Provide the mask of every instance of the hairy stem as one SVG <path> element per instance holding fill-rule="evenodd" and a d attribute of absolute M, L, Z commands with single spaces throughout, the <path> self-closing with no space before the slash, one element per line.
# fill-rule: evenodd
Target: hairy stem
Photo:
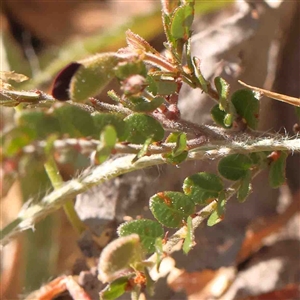
<path fill-rule="evenodd" d="M 0 244 L 4 245 L 8 243 L 9 239 L 13 237 L 20 232 L 29 228 L 33 228 L 36 223 L 50 213 L 58 209 L 70 199 L 94 186 L 102 183 L 123 174 L 148 167 L 167 163 L 160 154 L 155 154 L 143 157 L 134 163 L 131 163 L 136 154 L 129 154 L 108 161 L 97 167 L 87 169 L 84 174 L 77 178 L 67 182 L 57 189 L 53 191 L 39 202 L 23 209 L 16 220 L 4 228 L 0 235 L 1 237 Z M 296 152 L 300 153 L 300 138 L 289 140 L 283 138 L 277 140 L 269 138 L 259 140 L 233 141 L 220 141 L 203 145 L 189 151 L 187 160 L 214 159 L 219 158 L 229 154 L 238 153 L 246 153 L 266 151 L 285 150 L 291 152 Z"/>

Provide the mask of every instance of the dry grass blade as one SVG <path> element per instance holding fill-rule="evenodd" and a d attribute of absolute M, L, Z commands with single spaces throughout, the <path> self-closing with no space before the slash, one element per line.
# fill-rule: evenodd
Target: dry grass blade
<path fill-rule="evenodd" d="M 245 83 L 240 80 L 238 82 L 244 86 L 248 88 L 258 92 L 263 95 L 273 99 L 276 100 L 287 103 L 294 106 L 300 107 L 300 98 L 293 97 L 277 93 L 276 93 L 263 89 L 252 86 Z"/>

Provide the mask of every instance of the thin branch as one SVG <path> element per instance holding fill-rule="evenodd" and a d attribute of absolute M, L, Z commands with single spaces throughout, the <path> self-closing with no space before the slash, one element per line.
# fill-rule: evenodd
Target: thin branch
<path fill-rule="evenodd" d="M 190 159 L 203 159 L 203 151 L 208 158 L 212 157 L 215 158 L 234 153 L 245 153 L 267 151 L 284 151 L 299 152 L 300 138 L 293 139 L 273 138 L 269 137 L 265 138 L 247 138 L 243 135 L 239 140 L 236 136 L 236 141 L 228 140 L 216 140 L 208 141 L 203 137 L 187 140 L 187 147 L 190 153 Z M 70 139 L 55 140 L 53 143 L 53 149 L 59 151 L 66 149 L 73 148 L 79 149 L 80 152 L 85 155 L 89 155 L 101 145 L 101 141 L 93 139 L 89 140 L 83 139 L 68 138 Z M 143 145 L 117 143 L 114 148 L 114 152 L 121 154 L 137 154 L 142 149 Z M 147 155 L 160 154 L 168 153 L 174 149 L 177 143 L 162 143 L 158 145 L 150 145 L 147 151 Z M 37 153 L 43 152 L 46 145 L 46 141 L 37 141 L 30 145 L 26 146 L 21 151 L 26 154 Z"/>
<path fill-rule="evenodd" d="M 136 154 L 132 154 L 123 156 L 108 161 L 101 165 L 94 168 L 87 169 L 79 178 L 71 180 L 61 187 L 43 198 L 40 202 L 23 209 L 16 220 L 4 228 L 0 233 L 1 238 L 0 245 L 4 245 L 8 243 L 10 239 L 22 231 L 32 227 L 42 218 L 61 207 L 68 199 L 72 198 L 81 193 L 94 186 L 102 183 L 123 174 L 148 167 L 166 163 L 162 156 L 158 154 L 143 157 L 134 163 L 131 163 Z M 233 142 L 227 141 L 228 145 L 223 141 L 224 146 L 220 145 L 206 145 L 189 151 L 188 160 L 213 159 L 220 158 L 227 154 L 282 150 L 293 152 L 300 152 L 300 138 L 292 140 L 279 140 L 265 139 L 256 142 L 252 140 L 252 145 L 249 139 L 248 144 L 244 142 Z"/>

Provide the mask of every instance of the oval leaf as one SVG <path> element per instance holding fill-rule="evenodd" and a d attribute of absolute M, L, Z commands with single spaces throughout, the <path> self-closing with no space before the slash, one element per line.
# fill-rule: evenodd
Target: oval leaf
<path fill-rule="evenodd" d="M 148 85 L 147 89 L 154 95 L 169 95 L 175 93 L 178 89 L 178 84 L 174 81 L 176 80 L 169 80 L 158 78 L 156 77 L 158 76 L 152 76 L 148 75 L 147 80 Z"/>
<path fill-rule="evenodd" d="M 2 139 L 1 138 L 1 142 L 3 149 L 3 154 L 8 157 L 10 157 L 14 155 L 20 151 L 25 146 L 31 143 L 36 137 L 36 132 L 33 128 L 23 127 L 17 127 L 12 129 L 9 133 L 9 134 L 4 135 Z"/>
<path fill-rule="evenodd" d="M 157 108 L 164 103 L 164 98 L 160 97 L 156 97 L 150 101 L 144 98 L 141 97 L 137 99 L 134 99 L 134 101 L 132 101 L 134 105 L 132 108 L 133 111 L 140 112 L 149 112 L 153 111 Z M 129 98 L 129 100 L 133 100 L 133 98 Z"/>
<path fill-rule="evenodd" d="M 109 125 L 113 126 L 116 130 L 119 141 L 123 141 L 126 139 L 128 132 L 126 125 L 126 123 L 124 122 L 122 117 L 115 114 L 103 113 L 97 113 L 92 117 L 93 119 L 97 134 L 101 133 L 106 126 Z"/>
<path fill-rule="evenodd" d="M 203 172 L 187 177 L 184 181 L 183 185 L 183 189 L 184 193 L 192 197 L 192 200 L 197 204 L 204 204 L 209 200 L 218 198 L 220 192 L 223 190 L 224 186 L 222 179 L 218 176 L 214 174 Z"/>
<path fill-rule="evenodd" d="M 18 123 L 22 126 L 25 126 L 35 131 L 36 133 L 37 138 L 41 139 L 45 139 L 46 138 L 51 134 L 60 133 L 60 124 L 58 119 L 42 111 L 37 111 L 23 110 L 20 115 L 18 119 Z"/>
<path fill-rule="evenodd" d="M 62 133 L 67 134 L 71 137 L 80 137 L 85 136 L 83 137 L 93 136 L 95 133 L 95 128 L 93 120 L 89 112 L 86 111 L 77 106 L 66 103 L 54 110 L 54 115 L 59 121 Z"/>
<path fill-rule="evenodd" d="M 121 237 L 115 240 L 106 246 L 102 252 L 100 257 L 98 266 L 99 278 L 102 282 L 111 282 L 121 274 L 125 272 L 130 272 L 132 263 L 133 264 L 140 261 L 142 257 L 141 253 L 142 253 L 139 236 L 136 234 L 132 234 L 125 237 Z"/>
<path fill-rule="evenodd" d="M 229 92 L 229 85 L 224 79 L 220 77 L 216 77 L 214 80 L 215 85 L 217 90 L 219 94 L 219 106 L 222 111 L 227 111 L 228 107 L 228 100 L 227 100 Z"/>
<path fill-rule="evenodd" d="M 179 7 L 174 11 L 171 22 L 172 22 L 171 27 L 171 33 L 173 38 L 178 39 L 182 39 L 180 38 L 187 39 L 190 35 L 190 28 L 193 22 L 194 14 L 194 10 L 192 5 L 188 4 Z"/>
<path fill-rule="evenodd" d="M 225 111 L 221 110 L 218 104 L 216 104 L 211 110 L 211 115 L 213 119 L 216 123 L 224 128 L 228 129 L 228 128 L 232 127 L 232 117 L 231 120 L 228 120 L 229 116 L 228 115 Z"/>
<path fill-rule="evenodd" d="M 153 118 L 147 115 L 143 114 L 136 113 L 129 116 L 124 119 L 128 127 L 129 132 L 129 136 L 127 137 L 127 141 L 136 144 L 143 144 L 147 139 L 151 137 L 153 141 L 159 141 L 163 139 L 164 135 L 164 130 L 160 123 Z"/>
<path fill-rule="evenodd" d="M 188 156 L 188 151 L 183 151 L 182 153 L 176 156 L 175 156 L 171 153 L 164 154 L 162 155 L 163 157 L 167 162 L 168 163 L 174 165 L 178 165 L 183 162 L 185 161 Z"/>
<path fill-rule="evenodd" d="M 100 292 L 100 299 L 103 300 L 115 300 L 126 292 L 129 282 L 130 277 L 126 276 L 125 276 L 117 279 L 110 283 L 105 289 Z"/>
<path fill-rule="evenodd" d="M 234 181 L 236 181 L 240 179 L 245 176 L 247 172 L 250 168 L 252 164 L 252 163 L 251 159 L 247 156 L 242 154 L 233 154 L 228 156 L 221 159 L 218 166 L 219 173 L 225 178 Z"/>
<path fill-rule="evenodd" d="M 243 89 L 236 91 L 232 96 L 231 100 L 236 110 L 237 114 L 243 118 L 247 124 L 251 129 L 256 129 L 258 124 L 259 110 L 259 94 L 256 92 L 251 91 L 246 89 Z"/>
<path fill-rule="evenodd" d="M 104 88 L 112 79 L 114 75 L 114 67 L 116 67 L 118 63 L 121 59 L 114 53 L 102 53 L 89 58 L 78 62 L 80 65 L 76 71 L 74 72 L 73 76 L 69 76 L 69 85 L 67 79 L 63 85 L 64 87 L 69 86 L 68 98 L 74 101 L 84 101 L 89 97 L 94 96 L 100 93 Z"/>
<path fill-rule="evenodd" d="M 152 220 L 146 219 L 142 219 L 140 220 L 136 220 L 125 223 L 119 226 L 118 231 L 119 236 L 126 236 L 135 233 L 139 235 L 142 244 L 147 253 L 151 253 L 155 252 L 155 242 L 157 238 L 163 238 L 164 232 L 162 226 L 157 222 Z"/>
<path fill-rule="evenodd" d="M 194 212 L 194 204 L 192 200 L 186 195 L 182 193 L 178 192 L 162 192 L 158 193 L 150 198 L 150 209 L 153 214 L 158 221 L 166 227 L 175 228 L 181 227 L 186 220 L 188 216 Z"/>

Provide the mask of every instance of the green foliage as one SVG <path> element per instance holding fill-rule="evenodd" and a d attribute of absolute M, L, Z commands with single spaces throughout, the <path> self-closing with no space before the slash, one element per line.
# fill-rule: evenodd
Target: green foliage
<path fill-rule="evenodd" d="M 172 78 L 166 79 L 160 77 L 162 76 L 148 75 L 147 78 L 148 87 L 146 88 L 154 95 L 169 95 L 175 93 L 177 89 L 177 85 Z"/>
<path fill-rule="evenodd" d="M 95 129 L 93 120 L 90 113 L 77 106 L 72 105 L 68 104 L 63 104 L 54 110 L 54 116 L 58 119 L 60 126 L 62 134 L 66 134 L 72 137 L 86 137 L 91 136 L 95 133 Z"/>
<path fill-rule="evenodd" d="M 34 129 L 26 127 L 17 127 L 12 129 L 9 133 L 2 136 L 2 141 L 1 141 L 3 149 L 3 154 L 7 156 L 8 157 L 12 157 L 18 153 L 22 148 L 32 142 L 36 137 L 36 133 Z"/>
<path fill-rule="evenodd" d="M 247 156 L 242 154 L 233 154 L 228 156 L 221 159 L 218 166 L 219 173 L 225 178 L 229 180 L 236 181 L 246 176 L 247 172 L 250 168 L 252 164 L 252 163 L 251 159 Z"/>
<path fill-rule="evenodd" d="M 97 134 L 101 133 L 105 126 L 110 125 L 114 127 L 116 131 L 119 141 L 124 141 L 126 138 L 128 134 L 128 130 L 125 122 L 124 122 L 122 117 L 116 114 L 102 113 L 97 113 L 92 117 L 94 122 L 95 130 Z"/>
<path fill-rule="evenodd" d="M 144 219 L 140 220 L 136 220 L 125 223 L 119 226 L 118 231 L 119 236 L 126 236 L 135 233 L 139 235 L 141 243 L 146 251 L 149 253 L 151 253 L 155 252 L 155 243 L 157 238 L 162 238 L 164 233 L 162 228 L 160 224 L 152 220 Z"/>
<path fill-rule="evenodd" d="M 163 104 L 165 100 L 161 97 L 156 97 L 152 99 L 150 101 L 146 98 L 145 97 L 141 97 L 135 98 L 131 97 L 129 100 L 133 103 L 132 110 L 138 112 L 149 112 L 153 111 Z"/>
<path fill-rule="evenodd" d="M 133 273 L 133 269 L 136 263 L 140 262 L 142 257 L 142 250 L 139 236 L 136 234 L 132 234 L 125 237 L 121 237 L 108 245 L 102 252 L 100 257 L 98 266 L 99 278 L 104 282 L 110 282 L 117 278 L 121 274 L 129 273 Z"/>
<path fill-rule="evenodd" d="M 220 109 L 220 105 L 216 104 L 211 110 L 211 115 L 214 121 L 220 126 L 221 126 L 226 129 L 231 128 L 232 126 L 233 121 L 232 120 L 232 115 L 227 113 L 223 110 Z"/>
<path fill-rule="evenodd" d="M 32 110 L 25 110 L 20 113 L 18 120 L 18 122 L 19 126 L 24 129 L 24 128 L 28 128 L 32 129 L 35 133 L 35 138 L 38 139 L 46 139 L 49 135 L 54 134 L 60 134 L 61 132 L 61 128 L 60 123 L 58 118 L 52 115 L 46 113 L 42 111 Z M 89 114 L 87 118 L 90 118 Z"/>
<path fill-rule="evenodd" d="M 186 195 L 182 193 L 178 192 L 173 192 L 162 192 L 155 195 L 150 198 L 150 204 L 149 202 L 150 209 L 156 219 L 162 224 L 167 227 L 174 228 L 178 228 L 182 226 L 187 219 L 189 215 L 191 215 L 194 211 L 194 204 L 192 200 Z"/>
<path fill-rule="evenodd" d="M 170 164 L 177 165 L 181 163 L 186 160 L 188 154 L 187 147 L 187 138 L 185 133 L 175 132 L 176 133 L 172 133 L 167 137 L 166 142 L 169 143 L 176 143 L 175 147 L 174 148 L 171 153 L 167 153 L 163 155 L 166 161 Z"/>
<path fill-rule="evenodd" d="M 188 177 L 184 180 L 183 187 L 185 194 L 189 195 L 193 201 L 197 204 L 204 204 L 208 201 L 213 199 L 218 198 L 220 192 L 223 190 L 224 186 L 221 178 L 214 174 L 203 172 L 201 172 Z"/>
<path fill-rule="evenodd" d="M 112 300 L 116 299 L 126 292 L 127 290 L 129 280 L 131 276 L 124 276 L 118 278 L 109 284 L 105 289 L 100 292 L 100 299 L 103 300 Z"/>
<path fill-rule="evenodd" d="M 142 219 L 127 222 L 118 227 L 119 237 L 104 248 L 98 261 L 99 279 L 110 284 L 99 294 L 102 300 L 115 299 L 130 289 L 134 298 L 146 287 L 149 294 L 153 294 L 153 281 L 148 271 L 155 266 L 158 270 L 162 260 L 178 242 L 183 241 L 182 249 L 187 255 L 195 245 L 194 230 L 207 218 L 208 227 L 223 221 L 227 201 L 236 193 L 239 202 L 245 202 L 252 189 L 251 183 L 255 175 L 269 165 L 269 184 L 275 188 L 285 183 L 285 164 L 290 150 L 299 151 L 299 144 L 283 144 L 299 140 L 282 141 L 271 136 L 256 138 L 259 113 L 259 98 L 258 93 L 247 89 L 237 90 L 229 97 L 230 86 L 222 77 L 215 77 L 214 86 L 203 75 L 200 68 L 200 59 L 191 55 L 191 28 L 194 16 L 196 1 L 163 1 L 162 18 L 167 41 L 165 45 L 168 54 L 161 54 L 144 39 L 130 30 L 126 32 L 127 47 L 118 52 L 108 52 L 70 63 L 55 78 L 52 93 L 53 97 L 41 92 L 15 91 L 4 79 L 1 105 L 11 107 L 16 106 L 15 124 L 1 135 L 3 160 L 6 165 L 13 166 L 15 172 L 23 173 L 21 180 L 23 189 L 34 187 L 41 176 L 46 174 L 48 161 L 53 162 L 56 175 L 60 176 L 56 162 L 73 167 L 76 173 L 86 167 L 84 175 L 68 182 L 59 188 L 28 208 L 11 224 L 4 228 L 2 235 L 6 241 L 14 234 L 34 225 L 40 218 L 57 209 L 72 197 L 95 185 L 128 172 L 164 163 L 178 166 L 187 160 L 207 158 L 219 158 L 218 171 L 222 177 L 233 182 L 230 186 L 225 185 L 222 178 L 216 174 L 204 172 L 189 175 L 183 182 L 183 192 L 165 191 L 157 193 L 150 198 L 149 207 L 156 220 Z M 207 94 L 217 103 L 211 110 L 212 118 L 219 127 L 193 124 L 180 118 L 178 100 L 182 82 Z M 115 104 L 109 104 L 89 97 L 98 95 L 113 78 L 120 84 L 120 90 L 107 92 Z M 242 122 L 248 126 L 242 131 L 232 132 L 233 125 Z M 166 237 L 163 226 L 178 229 L 170 238 Z M 33 150 L 40 155 L 40 162 L 31 155 Z M 96 167 L 87 169 L 91 160 Z M 202 3 L 203 7 L 211 7 L 212 3 Z M 71 100 L 66 103 L 58 103 L 55 99 L 62 101 Z M 116 154 L 119 160 L 109 159 Z M 274 146 L 281 150 L 272 152 Z M 155 255 L 145 260 L 145 255 Z M 195 210 L 201 205 L 201 210 Z"/>
<path fill-rule="evenodd" d="M 248 126 L 252 129 L 256 129 L 258 124 L 259 116 L 259 94 L 250 90 L 246 89 L 242 89 L 237 91 L 233 93 L 231 100 L 233 104 L 238 115 L 242 117 Z"/>
<path fill-rule="evenodd" d="M 207 221 L 207 225 L 209 226 L 213 226 L 217 224 L 223 220 L 224 216 L 226 202 L 226 198 L 224 192 L 222 193 L 220 193 L 220 195 L 218 199 L 216 208 L 213 212 L 209 217 Z"/>
<path fill-rule="evenodd" d="M 228 99 L 229 89 L 229 85 L 224 79 L 220 77 L 216 77 L 214 81 L 216 88 L 219 94 L 219 106 L 220 110 L 224 111 L 228 111 L 228 105 L 229 107 Z"/>
<path fill-rule="evenodd" d="M 187 4 L 182 5 L 175 9 L 171 17 L 170 32 L 174 40 L 183 39 L 187 39 L 190 35 L 190 28 L 193 22 L 194 7 L 191 3 L 187 3 Z"/>
<path fill-rule="evenodd" d="M 136 113 L 132 114 L 124 119 L 129 132 L 129 134 L 126 140 L 134 144 L 141 144 L 145 142 L 150 136 L 153 141 L 159 141 L 163 139 L 164 135 L 164 130 L 160 123 L 150 116 L 143 114 Z"/>
<path fill-rule="evenodd" d="M 101 145 L 97 147 L 96 155 L 95 160 L 96 158 L 96 163 L 99 164 L 103 163 L 110 155 L 117 141 L 117 135 L 116 131 L 114 127 L 110 125 L 107 125 L 103 130 L 101 133 L 100 137 Z"/>

